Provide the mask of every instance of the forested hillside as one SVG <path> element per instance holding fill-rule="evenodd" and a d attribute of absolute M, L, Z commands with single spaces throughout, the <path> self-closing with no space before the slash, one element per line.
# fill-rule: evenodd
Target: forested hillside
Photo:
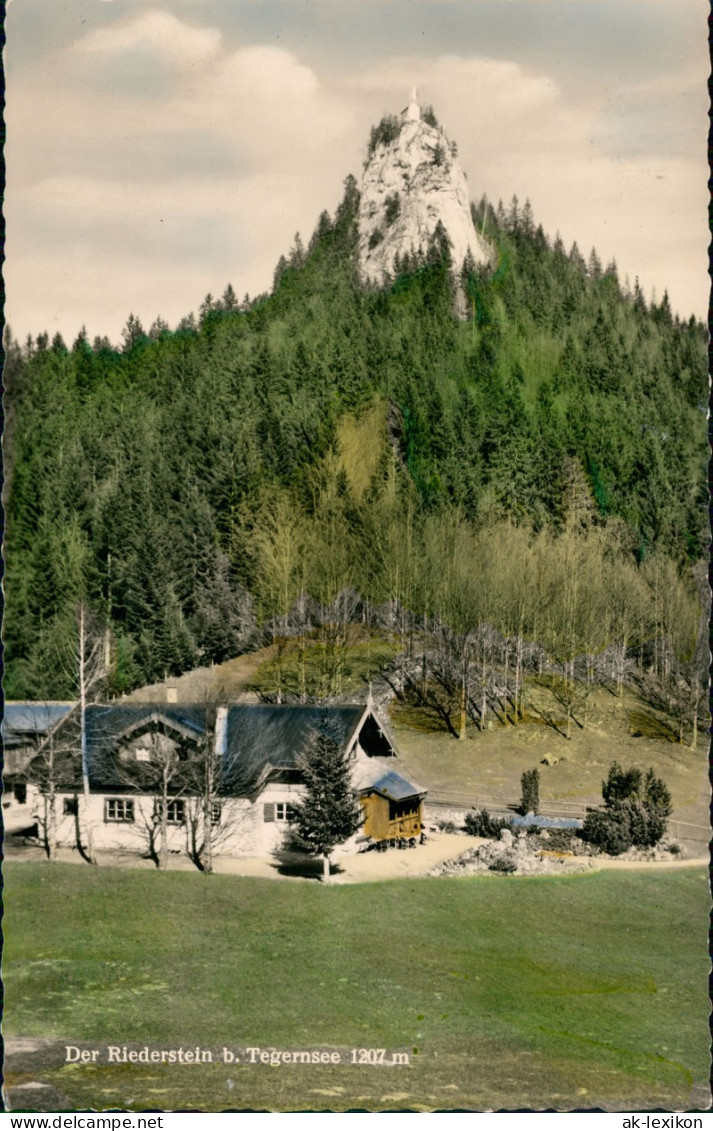
<path fill-rule="evenodd" d="M 58 697 L 75 695 L 71 651 L 77 604 L 83 599 L 109 629 L 113 693 L 274 640 L 322 641 L 331 660 L 322 694 L 339 693 L 339 649 L 347 623 L 375 618 L 408 640 L 435 627 L 465 685 L 477 657 L 486 672 L 486 625 L 513 646 L 513 671 L 535 646 L 574 680 L 575 658 L 612 652 L 623 679 L 628 655 L 693 686 L 701 608 L 694 575 L 707 543 L 705 478 L 706 334 L 701 324 L 672 317 L 667 297 L 648 305 L 637 284 L 624 288 L 615 270 L 551 240 L 515 200 L 507 212 L 481 201 L 473 218 L 497 250 L 498 268 L 465 273 L 469 320 L 456 320 L 446 246 L 381 291 L 360 288 L 355 267 L 357 186 L 351 177 L 336 216 L 323 215 L 307 249 L 297 239 L 288 259 L 279 262 L 273 294 L 238 304 L 231 287 L 172 332 L 159 319 L 147 334 L 132 316 L 119 349 L 82 333 L 70 348 L 43 335 L 7 350 L 6 696 Z"/>

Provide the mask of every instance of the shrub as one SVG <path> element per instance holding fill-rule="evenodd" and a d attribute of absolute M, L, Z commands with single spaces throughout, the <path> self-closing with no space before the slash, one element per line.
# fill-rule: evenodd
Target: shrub
<path fill-rule="evenodd" d="M 504 855 L 493 860 L 488 866 L 490 871 L 506 874 L 511 874 L 515 872 L 517 868 L 516 861 L 510 856 Z"/>
<path fill-rule="evenodd" d="M 369 250 L 373 250 L 377 246 L 383 241 L 383 234 L 380 229 L 376 228 L 372 233 L 369 239 L 368 246 Z"/>
<path fill-rule="evenodd" d="M 649 808 L 656 811 L 658 815 L 665 819 L 670 815 L 672 808 L 671 795 L 663 780 L 656 777 L 652 767 L 647 772 L 644 784 L 644 790 L 645 800 Z"/>
<path fill-rule="evenodd" d="M 663 813 L 645 802 L 630 801 L 623 804 L 629 809 L 633 844 L 639 847 L 654 847 L 661 839 L 665 835 L 667 824 L 666 818 Z"/>
<path fill-rule="evenodd" d="M 450 820 L 439 820 L 438 825 L 439 831 L 447 833 L 455 833 L 457 830 L 456 826 L 454 822 Z"/>
<path fill-rule="evenodd" d="M 504 828 L 510 829 L 511 823 L 510 818 L 493 818 L 486 809 L 479 811 L 474 809 L 464 817 L 464 830 L 469 835 L 497 839 Z"/>
<path fill-rule="evenodd" d="M 375 151 L 378 145 L 383 144 L 388 145 L 398 137 L 401 129 L 401 123 L 397 117 L 393 115 L 386 115 L 381 120 L 377 126 L 372 127 L 368 145 L 368 156 L 371 157 Z"/>
<path fill-rule="evenodd" d="M 391 226 L 396 220 L 400 213 L 400 197 L 397 192 L 386 197 L 385 204 L 385 221 L 387 226 Z"/>
<path fill-rule="evenodd" d="M 548 828 L 548 833 L 547 846 L 554 851 L 571 851 L 575 833 L 575 829 L 570 829 Z"/>
<path fill-rule="evenodd" d="M 584 820 L 582 832 L 582 839 L 597 846 L 610 855 L 618 855 L 628 850 L 632 845 L 631 832 L 627 815 L 618 808 L 608 809 L 592 809 L 588 810 Z"/>
<path fill-rule="evenodd" d="M 605 806 L 609 807 L 617 803 L 638 795 L 641 789 L 642 771 L 635 767 L 625 772 L 616 760 L 610 767 L 607 779 L 602 785 L 602 794 Z"/>
<path fill-rule="evenodd" d="M 666 832 L 667 819 L 672 809 L 669 789 L 650 767 L 644 779 L 641 769 L 633 768 L 625 772 L 618 763 L 613 762 L 602 788 L 605 805 L 603 809 L 589 810 L 585 819 L 581 838 L 598 846 L 608 853 L 619 854 L 631 847 L 654 847 Z"/>
<path fill-rule="evenodd" d="M 521 781 L 521 797 L 520 810 L 523 816 L 531 812 L 535 815 L 539 809 L 539 769 L 533 769 L 522 774 Z"/>

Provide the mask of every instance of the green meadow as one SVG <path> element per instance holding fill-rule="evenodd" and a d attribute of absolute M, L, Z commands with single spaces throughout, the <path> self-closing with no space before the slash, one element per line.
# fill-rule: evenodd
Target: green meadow
<path fill-rule="evenodd" d="M 212 1064 L 192 1065 L 60 1065 L 61 1055 L 40 1074 L 77 1108 L 180 1109 L 278 1109 L 602 1108 L 616 1110 L 692 1108 L 708 1075 L 707 923 L 709 900 L 705 870 L 605 872 L 566 878 L 481 877 L 338 885 L 27 863 L 5 865 L 5 1036 L 53 1037 L 61 1044 L 147 1044 L 153 1048 L 232 1047 L 339 1050 L 347 1062 L 352 1048 L 383 1048 L 408 1053 L 408 1066 Z M 10 1075 L 9 1086 L 38 1076 Z"/>

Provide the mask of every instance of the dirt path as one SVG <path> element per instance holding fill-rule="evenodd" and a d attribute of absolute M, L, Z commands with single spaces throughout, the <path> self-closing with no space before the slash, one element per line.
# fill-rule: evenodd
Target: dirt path
<path fill-rule="evenodd" d="M 711 863 L 708 857 L 701 857 L 692 859 L 678 860 L 663 860 L 651 861 L 621 860 L 614 858 L 594 858 L 594 870 L 639 870 L 646 871 L 673 870 L 701 866 L 707 866 Z"/>
<path fill-rule="evenodd" d="M 331 882 L 340 884 L 378 882 L 387 880 L 425 877 L 436 866 L 461 855 L 469 849 L 485 842 L 483 838 L 447 833 L 433 833 L 426 844 L 403 850 L 390 849 L 383 853 L 373 851 L 334 857 Z M 313 881 L 321 879 L 322 865 L 320 860 L 297 858 L 279 860 L 273 857 L 219 857 L 214 857 L 214 872 L 218 874 L 276 880 Z M 645 861 L 587 857 L 592 870 L 638 870 L 647 871 L 670 870 L 709 865 L 708 857 L 699 856 L 682 860 Z M 155 864 L 132 853 L 97 852 L 99 866 L 155 870 Z M 23 846 L 6 852 L 7 859 L 20 862 L 46 860 L 44 853 L 36 846 Z M 195 868 L 185 855 L 169 857 L 168 870 L 195 873 Z M 59 850 L 58 861 L 87 867 L 75 851 Z"/>
<path fill-rule="evenodd" d="M 382 853 L 374 851 L 334 857 L 331 882 L 337 884 L 373 882 L 402 878 L 424 877 L 435 866 L 482 842 L 480 838 L 474 838 L 458 834 L 438 833 L 430 836 L 427 842 L 412 849 L 390 849 Z M 313 880 L 321 878 L 322 860 L 287 860 L 283 863 L 271 858 L 216 857 L 214 861 L 216 873 L 274 879 Z"/>
<path fill-rule="evenodd" d="M 479 839 L 458 834 L 434 833 L 425 844 L 404 850 L 390 849 L 381 854 L 375 851 L 334 857 L 332 881 L 336 883 L 352 883 L 424 876 L 436 865 L 456 856 L 473 846 L 483 842 Z M 214 873 L 269 879 L 313 880 L 321 877 L 322 861 L 302 858 L 279 860 L 274 857 L 238 857 L 216 856 L 214 860 Z M 155 864 L 132 853 L 97 851 L 96 855 L 99 866 L 155 870 Z M 6 854 L 8 859 L 19 862 L 46 860 L 43 852 L 37 845 L 13 845 Z M 195 868 L 185 855 L 169 856 L 168 869 L 195 873 Z M 76 851 L 62 848 L 57 855 L 57 861 L 87 867 Z"/>

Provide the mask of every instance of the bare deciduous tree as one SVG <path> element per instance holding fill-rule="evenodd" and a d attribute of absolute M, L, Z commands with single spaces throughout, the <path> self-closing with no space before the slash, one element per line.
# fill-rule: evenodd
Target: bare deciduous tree
<path fill-rule="evenodd" d="M 79 712 L 77 703 L 58 720 L 54 721 L 53 705 L 48 702 L 38 702 L 27 705 L 36 738 L 34 742 L 35 749 L 29 764 L 28 771 L 42 798 L 42 811 L 37 814 L 39 832 L 47 859 L 51 862 L 56 859 L 58 817 L 57 806 L 59 786 L 68 778 L 75 779 L 79 770 L 78 748 Z"/>

